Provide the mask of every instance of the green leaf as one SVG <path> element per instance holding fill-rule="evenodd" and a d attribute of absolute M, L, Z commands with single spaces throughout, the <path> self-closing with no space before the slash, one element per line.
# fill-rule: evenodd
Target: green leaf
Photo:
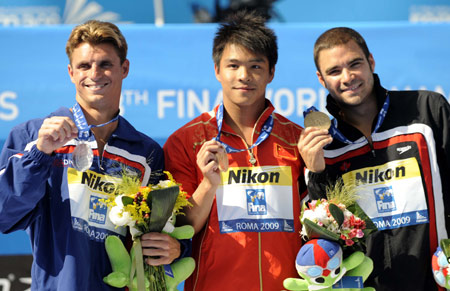
<path fill-rule="evenodd" d="M 149 232 L 161 232 L 165 225 L 167 221 L 172 214 L 175 203 L 179 193 L 179 186 L 173 186 L 166 188 L 153 190 L 150 192 L 152 201 L 151 202 L 151 208 L 149 228 Z"/>
<path fill-rule="evenodd" d="M 450 255 L 450 239 L 441 239 L 440 244 L 440 246 L 444 253 L 447 258 L 448 262 L 449 261 Z"/>
<path fill-rule="evenodd" d="M 126 206 L 130 204 L 133 204 L 134 199 L 128 196 L 122 196 L 122 202 L 124 206 Z"/>
<path fill-rule="evenodd" d="M 338 224 L 340 228 L 341 226 L 344 221 L 344 215 L 342 210 L 336 205 L 332 203 L 329 204 L 329 209 L 330 213 L 336 221 Z"/>
<path fill-rule="evenodd" d="M 315 238 L 319 238 L 328 239 L 334 241 L 338 241 L 340 237 L 339 235 L 330 231 L 325 228 L 318 225 L 310 220 L 305 218 L 303 221 L 303 224 L 306 230 L 308 238 L 310 239 Z"/>

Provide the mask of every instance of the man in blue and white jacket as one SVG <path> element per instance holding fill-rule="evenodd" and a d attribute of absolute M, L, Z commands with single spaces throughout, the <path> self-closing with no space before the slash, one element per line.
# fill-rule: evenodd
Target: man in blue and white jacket
<path fill-rule="evenodd" d="M 119 105 L 122 83 L 129 70 L 126 41 L 117 26 L 107 22 L 89 21 L 74 28 L 67 43 L 66 51 L 70 61 L 68 68 L 69 75 L 76 88 L 76 103 L 73 108 L 60 108 L 46 118 L 30 120 L 13 128 L 0 155 L 0 232 L 7 233 L 17 230 L 26 230 L 30 236 L 34 259 L 32 267 L 32 290 L 118 290 L 103 283 L 103 277 L 112 272 L 104 244 L 107 235 L 116 235 L 125 240 L 127 230 L 123 227 L 115 227 L 108 217 L 106 206 L 98 201 L 115 191 L 123 171 L 135 173 L 145 185 L 158 182 L 163 173 L 164 161 L 162 149 L 154 140 L 138 131 L 119 114 Z M 180 255 L 180 243 L 166 234 L 150 233 L 142 236 L 143 254 L 160 257 L 146 262 L 153 265 L 168 264 Z M 93 158 L 91 166 L 89 159 L 84 160 L 87 169 L 74 168 L 74 149 L 83 143 L 93 150 Z M 89 158 L 89 151 L 81 157 Z"/>

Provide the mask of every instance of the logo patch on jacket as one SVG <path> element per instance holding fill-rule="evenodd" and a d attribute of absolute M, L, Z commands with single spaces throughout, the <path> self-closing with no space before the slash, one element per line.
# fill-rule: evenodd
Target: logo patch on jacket
<path fill-rule="evenodd" d="M 345 184 L 355 186 L 358 196 L 358 203 L 375 224 L 379 230 L 400 228 L 429 222 L 427 199 L 421 176 L 421 170 L 416 159 L 412 157 L 404 159 L 395 160 L 382 164 L 350 171 L 342 175 Z"/>
<path fill-rule="evenodd" d="M 267 214 L 267 205 L 265 197 L 265 193 L 264 189 L 248 189 L 246 190 L 247 200 L 247 210 L 249 215 L 263 215 Z"/>
<path fill-rule="evenodd" d="M 375 199 L 377 207 L 378 212 L 381 213 L 387 212 L 391 212 L 396 210 L 396 207 L 392 186 L 387 186 L 389 187 L 385 187 L 375 188 L 374 191 Z"/>
<path fill-rule="evenodd" d="M 103 198 L 101 197 L 100 197 L 92 195 L 90 199 L 89 208 L 89 221 L 94 222 L 100 224 L 105 224 L 106 219 L 107 215 L 107 210 L 108 210 L 106 205 L 105 202 L 102 202 L 98 200 Z"/>

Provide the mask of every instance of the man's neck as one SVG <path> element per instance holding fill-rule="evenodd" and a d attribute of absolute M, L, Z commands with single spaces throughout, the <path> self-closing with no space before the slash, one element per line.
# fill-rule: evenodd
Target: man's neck
<path fill-rule="evenodd" d="M 372 124 L 378 113 L 377 101 L 374 94 L 371 99 L 370 97 L 367 102 L 366 102 L 360 106 L 350 107 L 341 107 L 341 111 L 340 114 L 342 119 L 349 124 L 356 128 L 363 133 L 366 137 L 370 137 L 372 129 Z"/>
<path fill-rule="evenodd" d="M 89 125 L 98 125 L 106 123 L 112 120 L 118 113 L 118 109 L 109 109 L 100 110 L 92 107 L 90 108 L 84 108 L 83 110 L 86 120 Z M 99 154 L 102 155 L 103 149 L 109 138 L 114 131 L 118 125 L 118 120 L 115 121 L 100 127 L 95 127 L 91 129 L 94 134 L 95 138 L 97 142 Z"/>
<path fill-rule="evenodd" d="M 264 102 L 253 106 L 244 107 L 233 104 L 228 104 L 224 101 L 224 122 L 228 125 L 240 136 L 246 141 L 247 145 L 251 145 L 254 141 L 253 140 L 253 131 L 256 123 L 265 108 L 265 99 Z"/>

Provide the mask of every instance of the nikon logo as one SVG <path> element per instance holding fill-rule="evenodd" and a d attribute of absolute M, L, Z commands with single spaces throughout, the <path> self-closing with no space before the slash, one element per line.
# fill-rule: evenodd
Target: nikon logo
<path fill-rule="evenodd" d="M 237 183 L 255 184 L 258 183 L 262 184 L 263 183 L 268 183 L 275 184 L 279 183 L 280 177 L 280 172 L 259 172 L 253 173 L 252 170 L 243 169 L 235 171 L 231 170 L 229 171 L 228 184 Z"/>
<path fill-rule="evenodd" d="M 385 170 L 376 169 L 372 169 L 360 172 L 356 172 L 355 177 L 357 184 L 366 184 L 379 183 L 406 176 L 406 168 L 403 166 L 399 166 L 394 168 L 389 168 Z"/>
<path fill-rule="evenodd" d="M 115 192 L 116 190 L 116 186 L 114 183 L 106 181 L 102 181 L 102 176 L 96 174 L 91 172 L 88 174 L 87 172 L 83 172 L 82 177 L 81 183 L 86 185 L 90 188 L 96 191 L 99 191 L 104 193 L 111 194 Z"/>

